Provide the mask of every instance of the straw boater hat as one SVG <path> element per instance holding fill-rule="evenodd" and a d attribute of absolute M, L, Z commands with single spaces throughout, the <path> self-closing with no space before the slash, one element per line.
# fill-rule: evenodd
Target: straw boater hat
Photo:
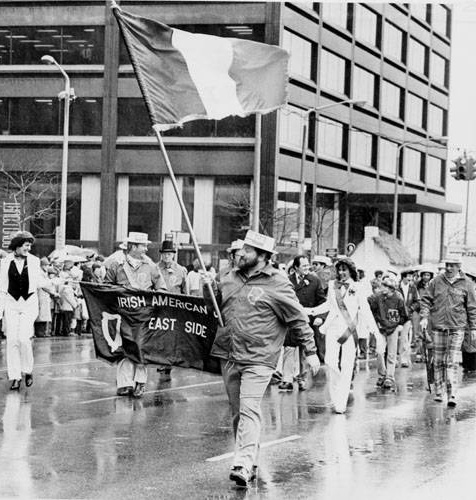
<path fill-rule="evenodd" d="M 129 232 L 127 239 L 125 241 L 126 243 L 139 244 L 144 244 L 146 245 L 151 243 L 152 242 L 148 240 L 148 235 L 147 233 L 137 232 Z"/>
<path fill-rule="evenodd" d="M 275 239 L 252 230 L 248 230 L 246 234 L 245 239 L 242 245 L 248 245 L 253 247 L 257 249 L 265 251 L 271 254 L 275 254 L 278 253 L 274 251 Z"/>
<path fill-rule="evenodd" d="M 312 258 L 311 262 L 313 263 L 316 262 L 324 264 L 326 266 L 330 266 L 332 265 L 332 261 L 329 257 L 320 255 L 316 255 Z"/>

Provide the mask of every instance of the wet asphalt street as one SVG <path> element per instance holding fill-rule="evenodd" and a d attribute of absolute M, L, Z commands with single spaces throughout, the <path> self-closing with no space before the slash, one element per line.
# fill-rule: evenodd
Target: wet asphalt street
<path fill-rule="evenodd" d="M 10 392 L 5 367 L 5 341 L 0 347 L 0 498 L 175 499 L 365 499 L 476 499 L 476 378 L 464 376 L 456 410 L 434 402 L 425 387 L 425 376 L 422 365 L 397 370 L 398 393 L 390 393 L 375 389 L 376 374 L 372 363 L 362 362 L 354 384 L 353 398 L 346 415 L 335 415 L 330 411 L 324 367 L 307 392 L 279 393 L 275 385 L 269 388 L 263 403 L 263 427 L 260 476 L 248 491 L 237 490 L 228 478 L 233 440 L 228 404 L 220 376 L 174 368 L 170 382 L 162 379 L 153 366 L 149 370 L 148 392 L 142 400 L 115 397 L 115 368 L 95 359 L 91 337 L 34 339 L 35 362 L 34 385 L 17 393 Z"/>

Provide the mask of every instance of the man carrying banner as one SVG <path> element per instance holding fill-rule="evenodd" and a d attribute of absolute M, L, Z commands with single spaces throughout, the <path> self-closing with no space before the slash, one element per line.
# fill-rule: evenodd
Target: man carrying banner
<path fill-rule="evenodd" d="M 238 266 L 223 277 L 216 291 L 225 326 L 219 327 L 211 353 L 220 359 L 223 379 L 231 406 L 236 444 L 233 465 L 229 478 L 239 486 L 246 487 L 256 476 L 261 424 L 261 401 L 275 369 L 288 328 L 303 348 L 312 374 L 316 374 L 320 365 L 317 355 L 312 330 L 309 325 L 307 316 L 297 298 L 290 281 L 271 265 L 270 260 L 274 246 L 274 239 L 250 230 L 246 235 L 242 249 L 237 252 L 239 256 Z M 208 297 L 208 288 L 204 286 L 204 295 Z M 211 280 L 210 276 L 206 276 L 205 281 Z"/>
<path fill-rule="evenodd" d="M 126 257 L 124 262 L 113 262 L 106 273 L 105 282 L 141 290 L 167 290 L 166 283 L 158 266 L 150 264 L 150 260 L 145 256 L 149 242 L 147 233 L 130 232 L 126 241 L 127 245 Z M 138 398 L 143 396 L 147 379 L 147 370 L 145 365 L 134 362 L 130 359 L 125 357 L 117 365 L 117 395 L 122 396 L 132 395 Z"/>

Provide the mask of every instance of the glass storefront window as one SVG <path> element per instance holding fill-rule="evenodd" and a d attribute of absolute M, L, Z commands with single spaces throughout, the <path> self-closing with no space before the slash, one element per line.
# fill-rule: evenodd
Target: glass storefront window
<path fill-rule="evenodd" d="M 182 184 L 182 198 L 190 220 L 193 224 L 194 216 L 194 201 L 195 181 L 195 177 L 183 177 Z M 185 218 L 182 213 L 182 222 L 181 227 L 182 231 L 187 232 L 189 231 L 186 222 Z"/>
<path fill-rule="evenodd" d="M 250 181 L 241 179 L 228 178 L 215 178 L 214 207 L 213 242 L 220 244 L 228 244 L 232 241 L 244 235 L 244 227 L 249 225 L 250 209 Z"/>
<path fill-rule="evenodd" d="M 51 55 L 61 64 L 104 64 L 104 26 L 48 26 L 34 27 L 24 26 L 20 27 L 4 28 L 0 29 L 0 64 L 9 65 L 41 64 L 41 57 L 47 54 Z"/>
<path fill-rule="evenodd" d="M 68 175 L 67 198 L 67 210 L 66 217 L 67 221 L 66 228 L 66 239 L 80 240 L 81 212 L 81 176 L 77 175 Z"/>
<path fill-rule="evenodd" d="M 197 120 L 185 123 L 183 127 L 170 130 L 163 133 L 163 136 L 184 137 L 254 137 L 255 131 L 255 115 L 242 118 L 240 117 L 228 117 L 218 121 L 214 120 Z M 118 136 L 149 136 L 153 135 L 151 124 L 145 103 L 142 98 L 118 98 Z M 134 120 L 129 119 L 134 115 Z"/>
<path fill-rule="evenodd" d="M 282 179 L 278 179 L 278 191 L 277 208 L 275 216 L 276 238 L 277 245 L 291 245 L 293 239 L 292 236 L 296 236 L 298 231 L 299 208 L 300 188 L 299 183 Z"/>
<path fill-rule="evenodd" d="M 205 34 L 223 37 L 228 37 L 245 39 L 260 42 L 264 42 L 264 25 L 260 24 L 254 25 L 255 24 L 247 25 L 241 24 L 227 25 L 209 24 L 194 24 L 190 25 L 177 25 L 173 27 L 189 32 Z M 120 64 L 131 64 L 129 56 L 122 37 L 120 39 L 120 53 L 119 60 Z"/>
<path fill-rule="evenodd" d="M 2 135 L 63 135 L 63 102 L 56 98 L 43 98 L 0 98 L 0 127 Z M 102 98 L 76 98 L 70 105 L 70 135 L 100 136 L 102 128 Z"/>
<path fill-rule="evenodd" d="M 152 242 L 158 242 L 160 238 L 160 231 L 163 196 L 163 182 L 161 176 L 131 175 L 129 178 L 129 195 L 128 218 L 128 231 L 147 233 L 149 238 Z"/>
<path fill-rule="evenodd" d="M 33 187 L 31 210 L 32 217 L 30 225 L 30 230 L 37 239 L 55 239 L 55 228 L 59 225 L 60 211 L 60 195 L 61 189 L 60 184 L 61 180 L 59 175 L 49 177 L 43 176 L 36 181 Z M 67 226 L 69 223 L 69 219 L 67 219 Z"/>

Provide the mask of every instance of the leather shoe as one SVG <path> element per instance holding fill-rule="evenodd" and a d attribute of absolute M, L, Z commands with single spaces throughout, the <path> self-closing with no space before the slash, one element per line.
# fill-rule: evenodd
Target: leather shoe
<path fill-rule="evenodd" d="M 31 374 L 25 374 L 25 384 L 28 388 L 29 387 L 33 384 L 33 375 Z"/>
<path fill-rule="evenodd" d="M 121 387 L 117 389 L 117 395 L 120 396 L 127 396 L 132 394 L 133 390 L 132 386 L 124 386 L 126 387 Z"/>
<path fill-rule="evenodd" d="M 247 487 L 248 483 L 251 479 L 250 474 L 245 467 L 239 466 L 234 466 L 231 471 L 229 476 L 230 480 L 235 481 L 236 485 L 240 487 Z"/>
<path fill-rule="evenodd" d="M 21 379 L 14 379 L 10 388 L 10 390 L 19 390 L 20 388 L 21 383 Z"/>
<path fill-rule="evenodd" d="M 137 383 L 135 389 L 133 393 L 133 397 L 137 398 L 141 398 L 144 395 L 145 391 L 145 383 Z"/>

